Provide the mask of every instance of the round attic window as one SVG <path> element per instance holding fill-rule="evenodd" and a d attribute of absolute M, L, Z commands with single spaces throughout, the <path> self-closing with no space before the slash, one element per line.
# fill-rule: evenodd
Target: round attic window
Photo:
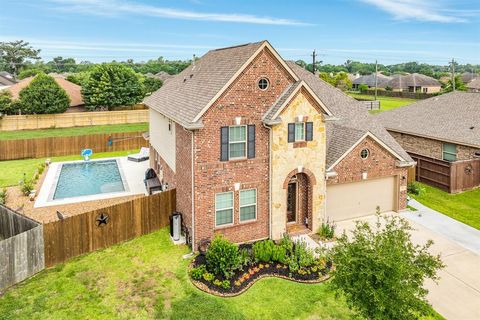
<path fill-rule="evenodd" d="M 363 149 L 363 151 L 362 149 L 360 155 L 362 159 L 367 159 L 370 153 L 371 152 L 367 149 Z"/>
<path fill-rule="evenodd" d="M 261 78 L 258 82 L 258 87 L 262 90 L 266 90 L 269 86 L 269 80 L 266 78 Z"/>

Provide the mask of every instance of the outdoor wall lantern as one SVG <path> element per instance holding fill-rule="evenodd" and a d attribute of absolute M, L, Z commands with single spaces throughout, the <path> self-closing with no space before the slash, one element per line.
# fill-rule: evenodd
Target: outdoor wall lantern
<path fill-rule="evenodd" d="M 367 172 L 363 172 L 362 175 L 362 179 L 365 180 L 368 178 L 368 173 Z"/>

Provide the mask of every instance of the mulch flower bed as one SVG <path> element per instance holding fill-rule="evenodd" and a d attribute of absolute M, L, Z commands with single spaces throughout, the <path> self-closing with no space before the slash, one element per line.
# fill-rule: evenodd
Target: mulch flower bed
<path fill-rule="evenodd" d="M 190 277 L 193 284 L 198 288 L 203 291 L 217 296 L 230 297 L 236 296 L 244 292 L 254 284 L 258 280 L 267 277 L 276 277 L 302 283 L 319 283 L 327 280 L 330 276 L 330 272 L 332 268 L 332 264 L 328 261 L 323 267 L 319 266 L 314 266 L 302 269 L 296 272 L 291 273 L 287 265 L 277 263 L 267 263 L 257 262 L 243 269 L 243 271 L 237 270 L 231 279 L 227 280 L 218 276 L 210 281 L 208 281 L 203 278 L 196 280 Z M 206 260 L 204 255 L 197 255 L 190 265 L 190 270 L 206 264 Z M 226 281 L 230 282 L 228 288 L 223 287 L 222 283 Z"/>

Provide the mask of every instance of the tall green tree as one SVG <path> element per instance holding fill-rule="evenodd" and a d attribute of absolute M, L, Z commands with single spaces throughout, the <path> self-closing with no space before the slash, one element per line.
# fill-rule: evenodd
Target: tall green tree
<path fill-rule="evenodd" d="M 0 61 L 3 65 L 5 69 L 11 73 L 16 77 L 18 72 L 27 60 L 36 60 L 41 58 L 38 55 L 40 51 L 31 47 L 28 42 L 21 40 L 16 41 L 8 42 L 0 42 Z"/>
<path fill-rule="evenodd" d="M 455 79 L 454 83 L 451 78 L 443 85 L 443 88 L 444 92 L 452 92 L 454 87 L 455 87 L 455 90 L 460 91 L 465 91 L 468 89 L 467 88 L 460 75 L 456 75 L 454 79 Z"/>
<path fill-rule="evenodd" d="M 133 69 L 124 65 L 117 63 L 106 63 L 96 66 L 91 70 L 89 78 L 82 88 L 82 96 L 87 108 L 94 109 L 98 107 L 104 107 L 111 108 L 117 106 L 133 105 L 139 102 L 143 99 L 144 95 L 143 87 L 139 79 Z"/>
<path fill-rule="evenodd" d="M 15 114 L 15 110 L 12 107 L 12 103 L 11 94 L 10 92 L 5 90 L 1 90 L 0 93 L 0 114 Z"/>
<path fill-rule="evenodd" d="M 444 267 L 439 256 L 434 256 L 429 253 L 429 248 L 433 244 L 432 240 L 421 246 L 412 244 L 410 233 L 412 229 L 407 221 L 397 216 L 379 218 L 374 228 L 365 222 L 357 222 L 350 241 L 345 233 L 338 239 L 337 244 L 333 249 L 332 256 L 335 267 L 331 284 L 334 288 L 345 297 L 349 307 L 367 319 L 376 320 L 390 319 L 395 320 L 413 320 L 430 313 L 430 307 L 425 298 L 428 292 L 423 286 L 424 280 L 428 278 L 438 280 L 437 269 Z"/>
<path fill-rule="evenodd" d="M 70 104 L 70 100 L 65 90 L 58 85 L 54 78 L 43 73 L 39 73 L 30 83 L 29 85 L 21 90 L 19 94 L 19 105 L 23 113 L 30 114 L 47 114 L 62 113 L 66 111 Z"/>
<path fill-rule="evenodd" d="M 163 84 L 163 82 L 159 79 L 146 76 L 148 77 L 143 77 L 142 82 L 144 90 L 145 95 L 151 94 L 152 93 L 159 89 Z"/>

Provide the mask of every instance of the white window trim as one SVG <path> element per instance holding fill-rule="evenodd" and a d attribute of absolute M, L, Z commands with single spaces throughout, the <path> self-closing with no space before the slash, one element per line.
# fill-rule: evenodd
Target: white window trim
<path fill-rule="evenodd" d="M 306 141 L 306 123 L 304 122 L 295 122 L 294 131 L 294 142 L 301 142 Z M 296 130 L 297 124 L 302 124 L 303 128 L 303 139 L 297 139 L 297 128 Z"/>
<path fill-rule="evenodd" d="M 369 158 L 370 154 L 370 150 L 367 148 L 363 148 L 360 152 L 360 156 L 362 160 L 365 160 Z M 367 151 L 367 155 L 364 159 L 364 157 L 362 157 L 362 153 L 365 149 Z"/>
<path fill-rule="evenodd" d="M 243 189 L 239 191 L 239 222 L 242 223 L 246 223 L 256 221 L 258 217 L 257 215 L 258 211 L 257 209 L 258 207 L 258 195 L 257 188 L 252 188 L 248 189 Z M 242 220 L 241 217 L 241 208 L 246 207 L 252 206 L 254 204 L 244 205 L 240 205 L 240 193 L 243 191 L 249 191 L 251 190 L 255 190 L 255 217 L 254 219 Z"/>
<path fill-rule="evenodd" d="M 228 127 L 229 129 L 229 137 L 228 146 L 229 144 L 228 153 L 228 159 L 231 160 L 235 160 L 246 159 L 248 154 L 248 130 L 247 125 L 234 125 Z M 232 128 L 233 127 L 244 127 L 245 129 L 245 140 L 243 141 L 239 141 L 231 142 L 230 139 L 231 135 L 230 134 L 230 128 Z M 240 157 L 232 157 L 230 156 L 231 148 L 230 149 L 231 144 L 241 144 L 239 143 L 244 143 L 245 145 L 245 155 Z"/>
<path fill-rule="evenodd" d="M 235 197 L 235 192 L 231 191 L 226 191 L 228 192 L 221 192 L 215 193 L 214 200 L 215 211 L 214 222 L 215 228 L 222 228 L 228 226 L 230 226 L 234 224 L 234 217 Z M 216 220 L 217 212 L 217 206 L 216 199 L 217 195 L 223 194 L 227 194 L 228 193 L 232 193 L 232 207 L 230 208 L 223 208 L 218 210 L 227 210 L 231 209 L 232 211 L 232 222 L 230 223 L 225 224 L 217 225 L 217 218 Z"/>
<path fill-rule="evenodd" d="M 447 143 L 443 142 L 442 145 L 442 160 L 445 161 L 453 162 L 458 160 L 458 145 L 451 143 Z M 445 144 L 454 145 L 455 147 L 455 153 L 449 152 L 450 151 L 445 151 Z M 445 153 L 456 156 L 455 157 L 455 160 L 446 160 L 445 157 Z"/>
<path fill-rule="evenodd" d="M 270 80 L 266 77 L 262 77 L 257 80 L 257 85 L 258 89 L 262 91 L 266 91 L 270 86 Z M 263 81 L 261 80 L 266 80 L 267 84 L 267 85 L 264 89 L 260 88 L 260 81 Z"/>

